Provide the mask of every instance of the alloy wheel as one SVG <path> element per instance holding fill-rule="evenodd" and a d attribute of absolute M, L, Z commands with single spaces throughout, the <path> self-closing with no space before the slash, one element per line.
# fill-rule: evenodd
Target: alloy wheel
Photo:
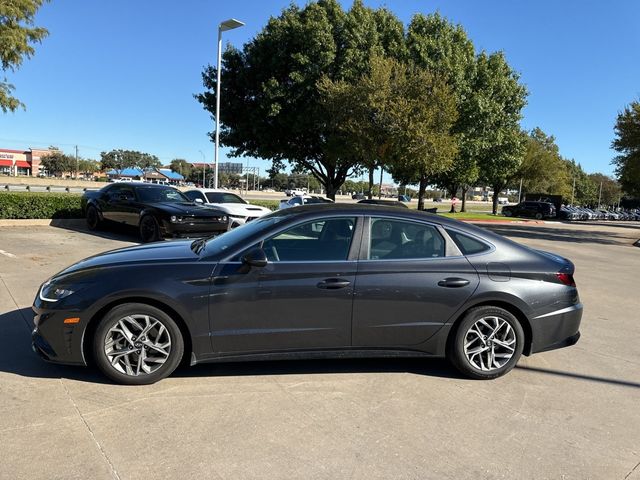
<path fill-rule="evenodd" d="M 113 327 L 108 330 L 104 343 L 104 352 L 111 366 L 119 372 L 131 376 L 149 375 L 159 369 L 168 359 L 171 353 L 172 342 L 171 336 L 168 330 L 162 322 L 152 316 L 143 314 L 134 314 L 121 318 Z"/>
<path fill-rule="evenodd" d="M 478 319 L 467 331 L 464 338 L 464 353 L 469 364 L 478 369 L 484 371 L 492 371 L 501 368 L 508 363 L 515 353 L 516 347 L 516 334 L 509 322 L 497 316 L 488 316 Z"/>

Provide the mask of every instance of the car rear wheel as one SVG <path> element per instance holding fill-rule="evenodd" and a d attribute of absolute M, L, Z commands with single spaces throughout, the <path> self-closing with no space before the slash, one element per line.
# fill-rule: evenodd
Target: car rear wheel
<path fill-rule="evenodd" d="M 543 218 L 543 214 L 539 212 L 535 214 L 535 219 L 538 220 L 542 220 Z"/>
<path fill-rule="evenodd" d="M 184 351 L 183 339 L 179 328 L 173 319 L 161 310 L 145 304 L 129 303 L 114 307 L 101 321 L 96 330 L 93 343 L 94 356 L 98 367 L 107 377 L 118 383 L 129 385 L 140 385 L 154 383 L 172 373 L 181 361 Z"/>
<path fill-rule="evenodd" d="M 87 210 L 86 219 L 87 225 L 90 230 L 96 230 L 101 227 L 101 223 L 99 215 L 97 209 L 93 206 L 89 206 Z"/>
<path fill-rule="evenodd" d="M 511 211 L 512 210 L 504 210 L 503 212 L 504 216 L 509 217 L 511 217 L 513 215 Z"/>
<path fill-rule="evenodd" d="M 141 219 L 139 228 L 140 232 L 140 237 L 143 243 L 154 242 L 160 240 L 159 226 L 156 220 L 152 215 L 146 215 Z"/>
<path fill-rule="evenodd" d="M 458 370 L 467 376 L 476 379 L 491 379 L 499 377 L 510 371 L 516 364 L 522 354 L 524 343 L 524 332 L 518 320 L 510 312 L 498 307 L 485 306 L 472 309 L 466 314 L 456 330 L 448 352 L 448 358 Z"/>

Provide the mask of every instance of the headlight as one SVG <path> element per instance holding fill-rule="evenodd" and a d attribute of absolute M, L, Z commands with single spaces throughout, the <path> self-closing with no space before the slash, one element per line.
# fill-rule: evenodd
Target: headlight
<path fill-rule="evenodd" d="M 220 219 L 221 222 L 226 222 L 228 221 L 228 217 L 225 215 L 226 216 L 221 216 Z"/>
<path fill-rule="evenodd" d="M 184 218 L 180 216 L 175 216 L 175 215 L 170 217 L 170 221 L 173 223 L 179 223 L 183 222 Z"/>
<path fill-rule="evenodd" d="M 69 289 L 53 285 L 47 282 L 42 287 L 39 293 L 40 300 L 50 302 L 56 302 L 74 293 L 74 291 Z"/>

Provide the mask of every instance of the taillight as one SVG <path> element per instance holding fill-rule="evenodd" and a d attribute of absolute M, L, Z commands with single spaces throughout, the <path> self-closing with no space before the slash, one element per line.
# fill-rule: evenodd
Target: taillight
<path fill-rule="evenodd" d="M 575 287 L 576 285 L 575 281 L 572 274 L 562 273 L 556 273 L 556 276 L 561 283 L 567 286 Z"/>

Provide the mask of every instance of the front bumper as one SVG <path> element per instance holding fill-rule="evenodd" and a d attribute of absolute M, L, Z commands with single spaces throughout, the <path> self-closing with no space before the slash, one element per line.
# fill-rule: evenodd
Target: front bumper
<path fill-rule="evenodd" d="M 87 320 L 76 312 L 60 310 L 47 310 L 42 308 L 38 300 L 32 308 L 34 312 L 34 328 L 32 332 L 32 350 L 46 361 L 63 364 L 74 365 L 86 365 L 82 347 L 82 342 Z M 80 322 L 73 324 L 65 324 L 63 319 L 80 317 Z"/>
<path fill-rule="evenodd" d="M 580 302 L 569 307 L 542 315 L 531 320 L 532 333 L 532 337 L 531 353 L 536 353 L 574 345 L 580 339 L 580 333 L 579 329 L 583 312 L 583 306 Z"/>
<path fill-rule="evenodd" d="M 179 223 L 174 223 L 167 221 L 162 222 L 161 231 L 163 238 L 197 238 L 217 235 L 228 231 L 230 225 L 229 221 L 223 222 L 194 220 L 196 221 L 187 221 Z"/>

